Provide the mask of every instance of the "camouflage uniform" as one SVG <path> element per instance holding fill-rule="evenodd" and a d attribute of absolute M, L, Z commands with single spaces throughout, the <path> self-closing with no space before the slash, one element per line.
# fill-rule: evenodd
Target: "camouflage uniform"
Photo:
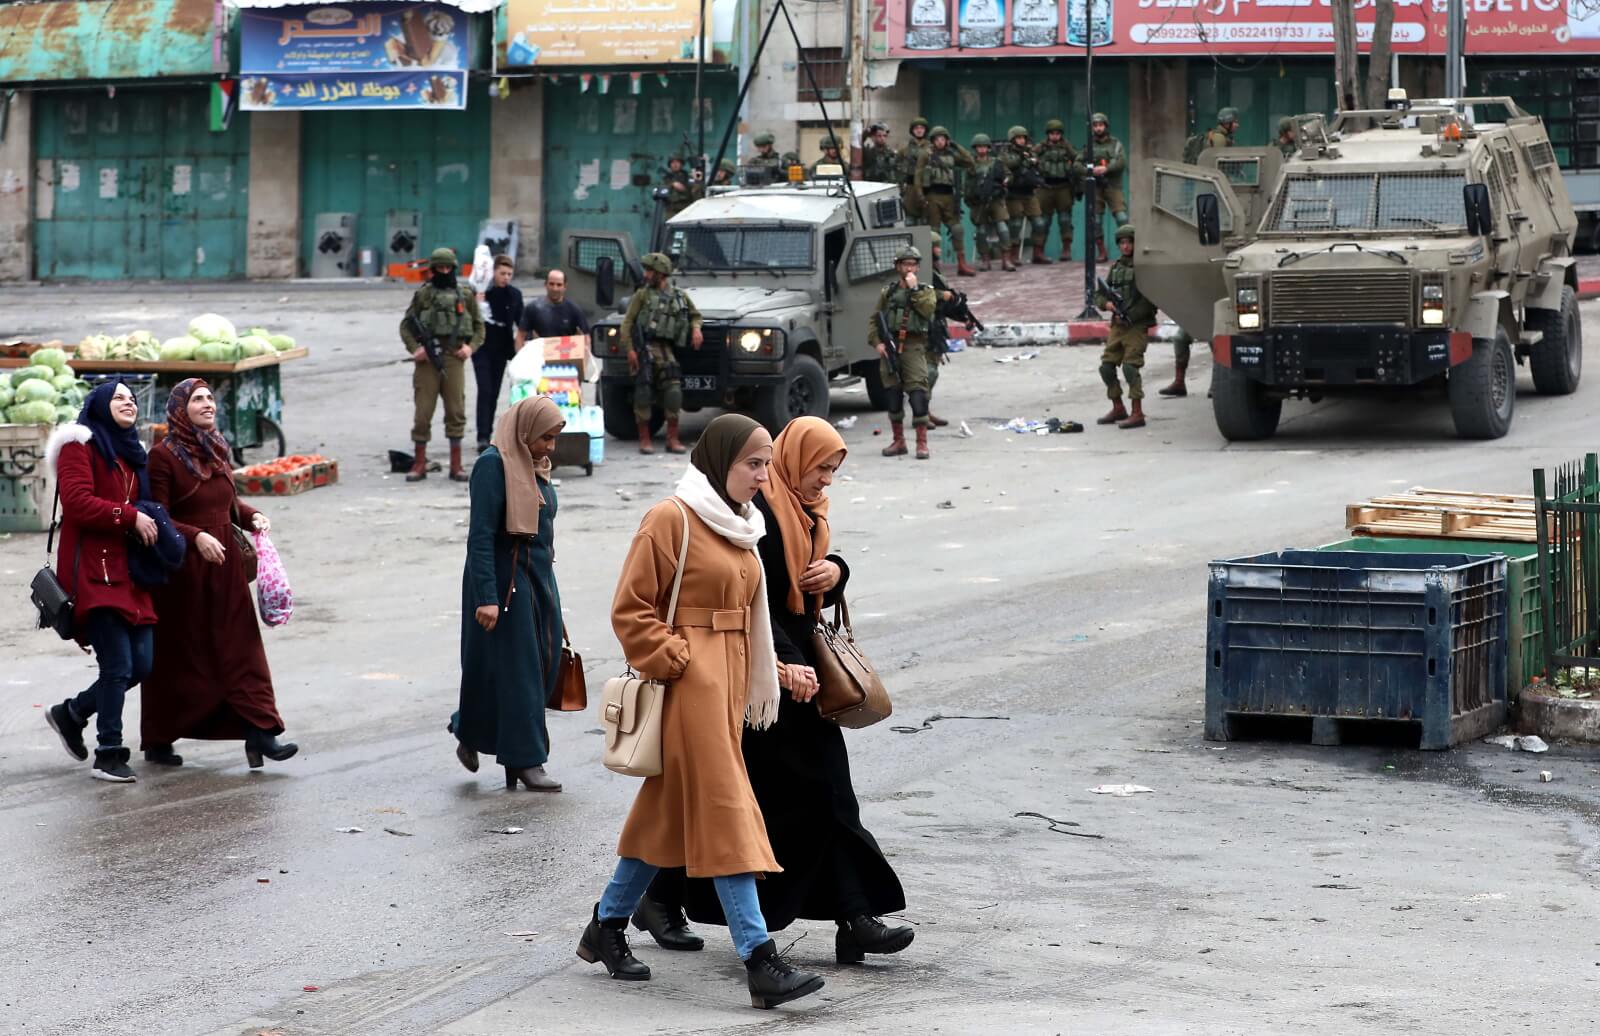
<path fill-rule="evenodd" d="M 1003 182 L 1004 167 L 992 152 L 980 155 L 978 149 L 991 147 L 991 140 L 986 134 L 976 134 L 970 143 L 974 151 L 973 165 L 965 181 L 965 199 L 975 228 L 977 253 L 981 262 L 980 269 L 989 270 L 991 258 L 1000 258 L 1007 269 L 1012 269 L 1009 253 L 1011 241 L 1008 224 L 1008 213 L 1003 188 L 995 192 L 995 166 L 1000 165 L 1000 176 Z"/>
<path fill-rule="evenodd" d="M 1036 263 L 1049 262 L 1043 255 L 1043 246 L 1048 230 L 1037 195 L 1037 183 L 1041 178 L 1034 150 L 1028 142 L 1029 135 L 1025 127 L 1019 125 L 1009 128 L 1007 145 L 999 155 L 1007 170 L 1007 205 L 1014 262 L 1021 262 L 1020 251 L 1031 239 Z M 1016 142 L 1022 137 L 1022 145 Z"/>
<path fill-rule="evenodd" d="M 1074 231 L 1072 214 L 1076 199 L 1076 191 L 1086 170 L 1076 149 L 1066 137 L 1062 120 L 1053 119 L 1046 123 L 1046 140 L 1035 149 L 1039 168 L 1045 184 L 1037 193 L 1044 231 L 1036 244 L 1047 245 L 1053 218 L 1059 223 L 1062 260 L 1070 257 Z M 1048 135 L 1053 132 L 1062 132 L 1060 140 L 1051 140 Z"/>
<path fill-rule="evenodd" d="M 772 149 L 775 139 L 772 133 L 764 131 L 755 135 L 753 142 L 758 150 L 746 159 L 745 167 L 771 170 L 771 176 L 779 179 L 783 178 L 781 172 L 784 168 L 782 157 Z"/>
<path fill-rule="evenodd" d="M 815 177 L 818 168 L 823 165 L 839 165 L 848 176 L 849 160 L 841 155 L 842 146 L 838 138 L 830 134 L 822 139 L 820 146 L 823 153 L 822 157 L 812 164 L 809 171 L 811 176 Z"/>
<path fill-rule="evenodd" d="M 948 230 L 954 250 L 960 262 L 965 263 L 964 233 L 960 203 L 957 192 L 961 168 L 971 168 L 972 158 L 951 141 L 945 127 L 935 127 L 929 136 L 931 141 L 942 136 L 946 142 L 945 147 L 932 146 L 919 156 L 915 179 L 924 199 L 924 222 L 938 234 L 941 226 Z"/>
<path fill-rule="evenodd" d="M 897 372 L 886 359 L 880 361 L 880 378 L 889 395 L 889 412 L 900 453 L 904 451 L 903 431 L 905 402 L 909 399 L 919 440 L 924 439 L 928 421 L 929 370 L 928 335 L 937 305 L 937 295 L 932 283 L 919 283 L 914 291 L 902 287 L 898 277 L 884 286 L 868 330 L 868 343 L 874 347 L 881 341 L 875 316 L 879 312 L 884 313 L 898 343 Z M 920 253 L 909 247 L 900 257 L 920 259 Z"/>
<path fill-rule="evenodd" d="M 408 354 L 423 346 L 411 323 L 412 316 L 428 332 L 437 338 L 444 352 L 442 373 L 427 358 L 413 364 L 414 419 L 412 441 L 420 446 L 431 440 L 431 424 L 437 403 L 443 396 L 446 437 L 457 445 L 465 433 L 467 423 L 465 361 L 453 354 L 463 344 L 474 350 L 485 340 L 485 326 L 474 288 L 463 280 L 444 290 L 426 282 L 417 289 L 400 325 L 399 332 Z M 446 247 L 432 252 L 431 263 L 456 265 L 455 253 Z"/>
<path fill-rule="evenodd" d="M 1108 133 L 1096 136 L 1090 152 L 1088 165 L 1092 168 L 1103 162 L 1106 167 L 1105 174 L 1096 176 L 1095 233 L 1097 246 L 1103 251 L 1103 218 L 1109 206 L 1116 226 L 1121 227 L 1128 222 L 1127 208 L 1123 187 L 1127 158 L 1122 142 Z M 1092 121 L 1108 125 L 1108 121 L 1103 113 L 1095 113 Z"/>
<path fill-rule="evenodd" d="M 620 327 L 621 338 L 632 350 L 634 324 L 640 322 L 651 362 L 650 381 L 635 384 L 633 403 L 634 415 L 647 431 L 654 407 L 660 406 L 671 425 L 677 422 L 683 403 L 682 377 L 676 351 L 689 345 L 692 332 L 700 328 L 702 318 L 689 296 L 668 283 L 659 288 L 644 286 L 634 293 Z M 652 253 L 643 260 L 647 270 L 670 276 L 670 260 L 659 253 Z"/>
<path fill-rule="evenodd" d="M 1224 108 L 1218 112 L 1218 124 L 1206 133 L 1204 147 L 1208 149 L 1222 149 L 1234 146 L 1234 134 L 1236 130 L 1238 117 L 1235 108 Z"/>
<path fill-rule="evenodd" d="M 1148 328 L 1155 322 L 1157 314 L 1155 305 L 1138 291 L 1132 257 L 1120 257 L 1109 270 L 1105 279 L 1108 286 L 1120 294 L 1124 302 L 1129 320 L 1113 315 L 1109 328 L 1107 344 L 1101 356 L 1100 374 L 1107 387 L 1107 397 L 1120 406 L 1121 390 L 1118 380 L 1118 366 L 1127 383 L 1129 398 L 1137 402 L 1144 398 L 1141 372 L 1148 343 Z M 1124 224 L 1116 233 L 1117 242 L 1133 238 L 1133 226 Z M 1102 294 L 1096 293 L 1096 305 L 1106 309 L 1110 301 Z"/>
<path fill-rule="evenodd" d="M 673 156 L 669 161 L 669 166 L 663 172 L 662 184 L 669 191 L 665 200 L 665 217 L 669 219 L 680 213 L 701 196 L 700 186 L 695 182 L 689 169 L 681 166 L 676 172 L 669 168 L 672 161 L 682 161 L 681 156 Z M 676 184 L 682 184 L 682 189 L 677 188 Z"/>
<path fill-rule="evenodd" d="M 1292 158 L 1299 150 L 1297 127 L 1294 117 L 1282 117 L 1278 126 L 1278 138 L 1276 142 L 1284 159 Z M 1290 134 L 1294 136 L 1285 136 Z"/>
<path fill-rule="evenodd" d="M 907 143 L 899 152 L 899 165 L 897 180 L 901 184 L 903 202 L 908 224 L 919 225 L 924 221 L 925 209 L 923 194 L 916 182 L 916 171 L 922 156 L 932 147 L 928 135 L 918 138 L 913 131 Z M 919 126 L 926 130 L 929 125 L 927 120 L 919 117 L 911 123 L 912 130 Z"/>
<path fill-rule="evenodd" d="M 870 135 L 868 141 L 863 143 L 862 171 L 863 179 L 869 182 L 898 183 L 900 158 L 898 154 L 886 144 L 879 146 Z M 884 128 L 876 124 L 873 129 Z"/>

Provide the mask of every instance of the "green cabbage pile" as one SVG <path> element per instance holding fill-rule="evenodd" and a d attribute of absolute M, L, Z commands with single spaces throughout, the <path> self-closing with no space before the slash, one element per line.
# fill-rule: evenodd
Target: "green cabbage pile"
<path fill-rule="evenodd" d="M 58 348 L 45 348 L 32 353 L 30 365 L 0 377 L 0 409 L 8 423 L 50 425 L 74 420 L 90 387 L 79 379 L 66 361 L 66 354 Z"/>

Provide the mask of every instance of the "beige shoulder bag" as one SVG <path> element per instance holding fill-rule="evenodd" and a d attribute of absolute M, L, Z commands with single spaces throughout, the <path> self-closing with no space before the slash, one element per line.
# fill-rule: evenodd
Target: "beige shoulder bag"
<path fill-rule="evenodd" d="M 601 696 L 599 718 L 605 734 L 603 762 L 608 769 L 627 776 L 648 777 L 661 775 L 663 768 L 662 741 L 662 712 L 667 685 L 664 681 L 646 680 L 634 673 L 630 665 L 627 675 L 607 680 Z M 677 498 L 672 499 L 682 514 L 684 532 L 666 620 L 667 627 L 673 627 L 687 553 L 690 526 L 687 512 Z"/>

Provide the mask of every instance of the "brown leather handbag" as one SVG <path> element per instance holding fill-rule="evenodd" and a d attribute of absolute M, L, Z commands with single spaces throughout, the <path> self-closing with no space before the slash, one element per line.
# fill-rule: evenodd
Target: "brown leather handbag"
<path fill-rule="evenodd" d="M 564 626 L 562 645 L 555 683 L 552 687 L 546 705 L 548 710 L 566 712 L 584 711 L 587 707 L 587 691 L 585 674 L 581 655 L 572 649 L 567 632 Z"/>
<path fill-rule="evenodd" d="M 813 632 L 813 643 L 819 687 L 815 700 L 821 715 L 843 727 L 863 729 L 892 715 L 892 706 L 886 689 L 871 663 L 855 643 L 847 605 L 842 598 L 835 608 L 832 620 L 820 619 Z"/>

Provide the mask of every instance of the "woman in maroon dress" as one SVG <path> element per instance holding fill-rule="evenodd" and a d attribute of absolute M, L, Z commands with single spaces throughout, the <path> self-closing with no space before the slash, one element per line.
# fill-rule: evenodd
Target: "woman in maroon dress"
<path fill-rule="evenodd" d="M 167 402 L 167 436 L 150 451 L 149 479 L 152 498 L 166 507 L 173 523 L 191 545 L 183 564 L 156 593 L 158 621 L 155 637 L 154 666 L 143 687 L 142 745 L 147 761 L 177 767 L 183 761 L 172 749 L 176 739 L 244 740 L 249 767 L 260 768 L 263 756 L 282 761 L 296 754 L 297 745 L 276 740 L 284 727 L 277 710 L 272 683 L 244 565 L 231 533 L 235 523 L 264 532 L 271 526 L 265 515 L 236 498 L 228 445 L 216 428 L 216 402 L 207 382 L 194 377 L 175 385 Z"/>

